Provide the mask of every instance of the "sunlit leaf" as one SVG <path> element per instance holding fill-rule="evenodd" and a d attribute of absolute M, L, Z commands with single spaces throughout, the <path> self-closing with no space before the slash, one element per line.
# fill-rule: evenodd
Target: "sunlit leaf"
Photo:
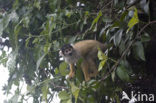
<path fill-rule="evenodd" d="M 64 103 L 72 103 L 72 100 L 70 99 L 68 100 L 66 100 L 68 101 Z"/>
<path fill-rule="evenodd" d="M 59 71 L 62 76 L 66 76 L 69 72 L 67 69 L 68 65 L 67 63 L 63 62 L 59 65 Z"/>
<path fill-rule="evenodd" d="M 99 71 L 101 71 L 105 64 L 107 60 L 107 59 L 103 60 L 102 60 L 99 65 L 98 70 Z"/>
<path fill-rule="evenodd" d="M 66 100 L 70 99 L 70 95 L 65 91 L 61 91 L 61 93 L 60 91 L 58 95 L 61 100 Z"/>
<path fill-rule="evenodd" d="M 75 83 L 70 83 L 71 87 L 72 94 L 74 95 L 75 99 L 75 103 L 77 103 L 78 95 L 79 97 L 80 88 L 78 88 L 78 87 L 73 84 Z"/>
<path fill-rule="evenodd" d="M 105 60 L 109 58 L 99 49 L 101 48 L 98 48 L 98 49 L 98 56 L 99 60 Z"/>
<path fill-rule="evenodd" d="M 66 15 L 69 19 L 71 17 L 72 13 L 72 12 L 67 10 L 66 13 Z"/>
<path fill-rule="evenodd" d="M 58 74 L 59 73 L 59 69 L 57 68 L 55 68 L 55 74 Z"/>
<path fill-rule="evenodd" d="M 100 65 L 99 63 L 98 71 L 101 71 L 105 64 L 108 58 L 101 50 L 102 49 L 98 48 L 98 57 L 100 61 L 101 59 Z"/>
<path fill-rule="evenodd" d="M 135 25 L 139 22 L 138 13 L 136 8 L 135 8 L 133 17 L 131 18 L 128 24 L 128 28 L 129 26 L 128 31 Z"/>
<path fill-rule="evenodd" d="M 93 27 L 98 21 L 102 15 L 102 11 L 99 11 L 99 12 L 97 16 L 93 21 L 91 26 L 90 29 L 94 28 Z"/>

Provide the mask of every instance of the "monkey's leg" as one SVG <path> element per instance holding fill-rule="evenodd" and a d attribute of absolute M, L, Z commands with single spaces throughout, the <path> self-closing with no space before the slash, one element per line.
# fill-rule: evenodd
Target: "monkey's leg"
<path fill-rule="evenodd" d="M 98 75 L 98 71 L 95 61 L 92 59 L 88 59 L 89 68 L 91 71 L 91 73 L 89 73 L 90 77 L 96 77 L 97 73 Z"/>
<path fill-rule="evenodd" d="M 85 79 L 85 81 L 89 81 L 90 79 L 88 68 L 88 64 L 87 61 L 84 60 L 81 64 L 81 66 Z"/>
<path fill-rule="evenodd" d="M 74 68 L 74 64 L 68 64 L 70 65 L 70 69 L 69 78 L 75 77 L 73 76 L 75 75 Z"/>

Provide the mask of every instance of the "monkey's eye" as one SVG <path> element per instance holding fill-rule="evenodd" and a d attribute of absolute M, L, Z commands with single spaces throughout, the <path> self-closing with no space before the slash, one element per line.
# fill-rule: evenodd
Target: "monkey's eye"
<path fill-rule="evenodd" d="M 72 49 L 70 48 L 65 50 L 65 54 L 70 54 L 72 51 Z"/>
<path fill-rule="evenodd" d="M 67 50 L 69 49 L 65 50 L 65 54 L 68 54 L 69 51 Z"/>
<path fill-rule="evenodd" d="M 73 50 L 70 48 L 67 50 L 71 52 Z"/>

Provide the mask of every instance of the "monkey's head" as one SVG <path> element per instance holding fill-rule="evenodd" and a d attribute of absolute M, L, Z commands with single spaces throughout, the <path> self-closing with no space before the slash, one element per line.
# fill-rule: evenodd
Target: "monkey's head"
<path fill-rule="evenodd" d="M 72 56 L 72 54 L 74 50 L 73 46 L 70 44 L 65 44 L 67 45 L 63 45 L 59 52 L 60 56 L 67 57 L 68 56 Z"/>

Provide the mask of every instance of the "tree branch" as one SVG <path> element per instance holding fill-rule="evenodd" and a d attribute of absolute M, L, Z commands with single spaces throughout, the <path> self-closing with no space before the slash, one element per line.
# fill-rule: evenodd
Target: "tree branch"
<path fill-rule="evenodd" d="M 145 28 L 152 24 L 156 23 L 156 21 L 151 21 L 143 27 L 137 34 L 135 38 L 131 41 L 125 50 L 122 54 L 120 58 L 119 60 L 118 58 L 118 60 L 112 67 L 108 73 L 101 79 L 102 81 L 106 79 L 111 73 L 117 69 L 117 67 L 123 58 L 125 57 L 133 43 L 134 43 L 138 36 L 141 35 L 141 34 L 144 30 Z"/>

